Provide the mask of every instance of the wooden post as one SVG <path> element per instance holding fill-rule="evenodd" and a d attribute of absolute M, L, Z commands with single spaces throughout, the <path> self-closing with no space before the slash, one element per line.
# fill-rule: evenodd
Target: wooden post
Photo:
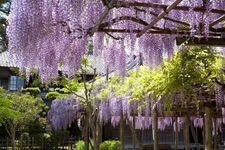
<path fill-rule="evenodd" d="M 213 119 L 214 123 L 214 150 L 217 150 L 219 148 L 218 143 L 217 129 L 217 118 L 215 118 Z"/>
<path fill-rule="evenodd" d="M 190 150 L 190 141 L 189 136 L 190 138 L 189 129 L 189 123 L 190 125 L 189 117 L 187 116 L 185 116 L 185 119 L 184 132 L 185 146 L 185 150 Z"/>
<path fill-rule="evenodd" d="M 136 148 L 136 138 L 135 140 L 136 137 L 135 132 L 136 131 L 132 132 L 132 136 L 133 150 L 137 149 Z M 135 116 L 133 116 L 133 124 L 132 122 L 133 126 L 133 130 L 135 130 Z"/>
<path fill-rule="evenodd" d="M 141 144 L 141 139 L 139 140 L 135 129 L 135 125 L 134 127 L 131 122 L 128 120 L 127 121 L 128 125 L 132 133 L 132 140 L 135 144 L 133 147 L 133 150 L 135 148 L 136 149 L 136 143 L 139 147 L 138 148 L 138 150 L 143 150 L 142 143 Z"/>
<path fill-rule="evenodd" d="M 196 146 L 197 150 L 200 150 L 200 148 L 198 140 L 198 136 L 195 132 L 194 128 L 192 124 L 190 124 L 191 132 Z"/>
<path fill-rule="evenodd" d="M 158 119 L 157 110 L 155 109 L 153 109 L 153 127 L 152 125 L 153 132 L 153 136 L 154 146 L 154 150 L 158 150 Z"/>
<path fill-rule="evenodd" d="M 176 116 L 175 121 L 175 149 L 178 150 L 179 141 L 179 137 L 178 126 L 178 119 Z"/>
<path fill-rule="evenodd" d="M 120 125 L 120 139 L 121 145 L 120 150 L 124 150 L 125 149 L 125 145 L 124 147 L 125 144 L 125 141 L 124 136 L 125 138 L 124 133 L 124 119 L 123 114 L 121 114 Z"/>
<path fill-rule="evenodd" d="M 212 150 L 212 140 L 213 142 L 212 135 L 212 115 L 211 108 L 208 106 L 206 106 L 205 109 L 205 150 Z"/>

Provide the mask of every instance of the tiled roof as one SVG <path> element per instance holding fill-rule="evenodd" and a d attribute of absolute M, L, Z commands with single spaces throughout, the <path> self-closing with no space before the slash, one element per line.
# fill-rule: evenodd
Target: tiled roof
<path fill-rule="evenodd" d="M 0 67 L 17 67 L 17 65 L 13 59 L 10 59 L 9 52 L 7 51 L 0 53 Z"/>

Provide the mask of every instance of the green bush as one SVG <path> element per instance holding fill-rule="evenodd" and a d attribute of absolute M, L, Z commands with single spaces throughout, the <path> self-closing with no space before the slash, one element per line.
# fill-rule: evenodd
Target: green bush
<path fill-rule="evenodd" d="M 104 142 L 100 144 L 100 150 L 119 150 L 120 148 L 120 141 L 114 140 L 107 140 L 109 141 L 104 141 Z M 84 150 L 84 141 L 82 140 L 80 140 L 76 142 L 75 145 L 75 150 Z M 91 146 L 89 144 L 89 150 L 91 150 Z"/>
<path fill-rule="evenodd" d="M 60 97 L 60 93 L 58 92 L 52 91 L 54 92 L 48 92 L 45 97 L 47 100 L 53 100 L 59 97 Z"/>
<path fill-rule="evenodd" d="M 68 89 L 66 88 L 55 88 L 55 91 L 62 94 L 69 94 L 70 93 Z"/>
<path fill-rule="evenodd" d="M 76 142 L 75 145 L 75 150 L 84 150 L 84 148 L 85 144 L 83 140 L 80 140 Z M 89 150 L 91 150 L 91 145 L 89 143 Z"/>
<path fill-rule="evenodd" d="M 114 140 L 110 140 L 108 141 L 104 141 L 104 142 L 100 144 L 100 150 L 119 150 L 120 146 L 120 141 Z"/>
<path fill-rule="evenodd" d="M 35 97 L 37 97 L 41 92 L 39 88 L 30 87 L 28 88 L 22 89 L 22 93 L 27 93 Z"/>

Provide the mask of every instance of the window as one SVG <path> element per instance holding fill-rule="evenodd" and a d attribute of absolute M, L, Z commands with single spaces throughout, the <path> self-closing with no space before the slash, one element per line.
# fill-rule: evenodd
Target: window
<path fill-rule="evenodd" d="M 8 89 L 8 79 L 0 79 L 0 87 L 3 87 L 4 89 Z"/>
<path fill-rule="evenodd" d="M 9 86 L 9 90 L 12 91 L 20 90 L 24 85 L 24 79 L 20 78 L 22 77 L 16 76 L 11 76 L 10 79 Z"/>

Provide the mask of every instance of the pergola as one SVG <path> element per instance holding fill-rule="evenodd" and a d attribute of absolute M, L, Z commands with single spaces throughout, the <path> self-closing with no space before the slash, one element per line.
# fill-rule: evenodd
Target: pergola
<path fill-rule="evenodd" d="M 145 34 L 149 34 L 172 35 L 176 35 L 176 41 L 179 46 L 183 43 L 187 45 L 202 45 L 220 47 L 225 47 L 225 35 L 224 37 L 225 27 L 223 26 L 217 26 L 225 20 L 225 10 L 223 9 L 213 8 L 208 13 L 207 7 L 208 0 L 202 0 L 202 6 L 192 7 L 185 5 L 179 5 L 183 0 L 175 0 L 169 5 L 161 3 L 147 2 L 113 0 L 109 1 L 105 0 L 101 0 L 106 7 L 104 12 L 100 18 L 95 26 L 88 31 L 89 34 L 92 34 L 97 31 L 99 32 L 112 33 L 135 33 L 137 38 L 141 37 Z M 200 98 L 203 100 L 196 107 L 196 103 L 191 103 L 187 105 L 180 104 L 174 105 L 171 111 L 167 111 L 165 110 L 162 114 L 158 114 L 156 110 L 153 114 L 153 129 L 154 149 L 157 150 L 158 148 L 158 138 L 157 127 L 158 129 L 157 120 L 158 116 L 168 117 L 177 117 L 190 115 L 191 116 L 193 115 L 204 116 L 205 139 L 205 144 L 207 150 L 212 148 L 212 117 L 217 118 L 222 118 L 222 112 L 220 108 L 218 109 L 216 105 L 215 97 L 215 93 L 211 94 L 205 92 L 204 96 Z M 209 27 L 209 33 L 207 37 L 204 33 L 204 22 L 199 22 L 199 28 L 197 32 L 193 32 L 192 29 L 193 26 L 188 22 L 183 20 L 178 20 L 175 18 L 168 16 L 172 11 L 183 12 L 189 12 L 191 8 L 194 13 L 201 13 L 203 17 L 206 12 L 210 15 L 217 15 L 214 19 L 210 20 Z M 141 12 L 147 12 L 147 10 L 152 9 L 148 13 L 153 19 L 149 22 L 137 16 L 131 16 L 127 15 L 114 18 L 108 22 L 103 21 L 109 13 L 110 9 L 114 8 L 121 8 L 134 9 L 136 13 Z M 137 28 L 129 29 L 123 28 L 113 27 L 113 25 L 121 21 L 131 21 L 144 26 L 141 28 Z M 158 27 L 157 23 L 162 20 L 169 21 L 175 23 L 180 26 L 183 28 Z M 186 116 L 184 131 L 188 137 L 185 137 L 186 149 L 190 149 L 189 145 L 189 128 L 190 122 Z M 176 129 L 176 148 L 178 143 L 178 132 Z M 158 13 L 153 10 L 155 9 L 159 9 Z M 176 128 L 177 126 L 177 119 L 176 121 Z"/>
<path fill-rule="evenodd" d="M 57 1 L 53 0 L 47 3 L 49 1 L 25 1 L 25 4 L 16 0 L 11 2 L 15 8 L 11 10 L 12 18 L 9 27 L 9 45 L 11 52 L 18 54 L 19 61 L 23 68 L 35 67 L 41 71 L 40 76 L 46 79 L 57 76 L 57 63 L 64 64 L 67 71 L 76 72 L 80 66 L 81 58 L 85 52 L 87 41 L 87 37 L 94 35 L 96 32 L 101 33 L 105 33 L 115 40 L 120 40 L 123 34 L 132 34 L 132 38 L 141 39 L 142 37 L 149 38 L 147 42 L 150 43 L 153 49 L 155 44 L 162 45 L 162 38 L 165 34 L 169 38 L 175 37 L 178 45 L 184 43 L 187 45 L 225 46 L 225 41 L 223 21 L 225 20 L 225 6 L 219 7 L 213 6 L 223 0 L 197 0 L 118 0 L 109 0 L 83 1 L 68 1 L 64 5 L 63 1 Z M 178 104 L 173 106 L 172 111 L 160 115 L 165 116 L 185 116 L 186 120 L 185 127 L 185 133 L 189 136 L 189 127 L 188 112 L 191 115 L 204 115 L 205 123 L 205 144 L 207 150 L 212 150 L 212 111 L 216 112 L 214 117 L 220 117 L 221 112 L 221 108 L 217 110 L 215 106 L 215 94 L 206 93 L 203 97 L 203 101 L 199 104 L 199 108 L 193 103 L 186 105 Z M 158 113 L 154 105 L 152 114 L 153 120 L 153 125 L 154 149 L 158 150 L 158 140 L 157 136 L 158 124 Z M 61 12 L 71 6 L 70 2 L 78 5 L 78 2 L 83 2 L 80 7 L 86 7 L 83 9 L 73 10 L 74 5 L 65 12 Z M 101 13 L 100 15 L 90 14 L 89 6 L 93 12 L 95 3 L 97 7 L 101 6 L 95 13 Z M 152 55 L 155 51 L 146 47 L 149 51 L 142 55 Z M 186 136 L 186 149 L 189 149 L 189 140 Z M 176 146 L 178 143 L 178 133 L 176 130 Z M 155 35 L 160 35 L 153 40 L 150 38 Z M 42 4 L 46 4 L 46 8 L 42 8 Z M 183 111 L 179 111 L 178 108 L 182 108 Z M 199 112 L 190 110 L 194 110 L 199 109 Z M 57 12 L 59 15 L 52 15 Z M 30 11 L 31 8 L 36 11 Z"/>
<path fill-rule="evenodd" d="M 109 33 L 131 33 L 129 32 L 136 33 L 136 37 L 140 37 L 145 34 L 160 34 L 177 35 L 177 44 L 179 45 L 185 42 L 191 45 L 201 45 L 218 46 L 225 47 L 225 36 L 224 38 L 225 27 L 219 27 L 215 25 L 217 25 L 225 20 L 225 10 L 223 9 L 212 8 L 209 15 L 217 15 L 218 17 L 212 20 L 209 25 L 209 37 L 205 37 L 204 33 L 204 22 L 200 23 L 200 30 L 194 33 L 191 30 L 191 25 L 188 21 L 178 20 L 176 18 L 170 17 L 167 15 L 173 11 L 189 13 L 187 12 L 191 9 L 193 9 L 193 13 L 200 13 L 205 14 L 207 10 L 207 4 L 206 6 L 208 0 L 202 0 L 202 6 L 192 7 L 184 5 L 179 5 L 183 0 L 175 0 L 169 5 L 161 3 L 155 3 L 150 1 L 148 2 L 140 2 L 136 1 L 130 2 L 131 1 L 111 0 L 112 1 L 106 0 L 101 0 L 106 7 L 103 14 L 97 22 L 97 24 L 92 28 L 88 30 L 88 34 L 92 34 L 96 31 L 104 32 Z M 148 22 L 144 20 L 137 16 L 136 17 L 132 16 L 121 16 L 113 19 L 108 22 L 103 21 L 109 13 L 110 9 L 114 8 L 120 8 L 135 9 L 136 13 L 143 12 L 147 12 L 147 10 L 152 9 L 146 14 L 155 18 Z M 143 28 L 136 28 L 132 29 L 118 28 L 110 27 L 114 24 L 121 21 L 131 21 L 144 26 Z M 183 28 L 176 29 L 168 27 L 157 27 L 157 23 L 162 20 L 170 21 L 177 24 L 183 27 Z M 153 9 L 159 9 L 161 13 L 156 13 Z"/>

